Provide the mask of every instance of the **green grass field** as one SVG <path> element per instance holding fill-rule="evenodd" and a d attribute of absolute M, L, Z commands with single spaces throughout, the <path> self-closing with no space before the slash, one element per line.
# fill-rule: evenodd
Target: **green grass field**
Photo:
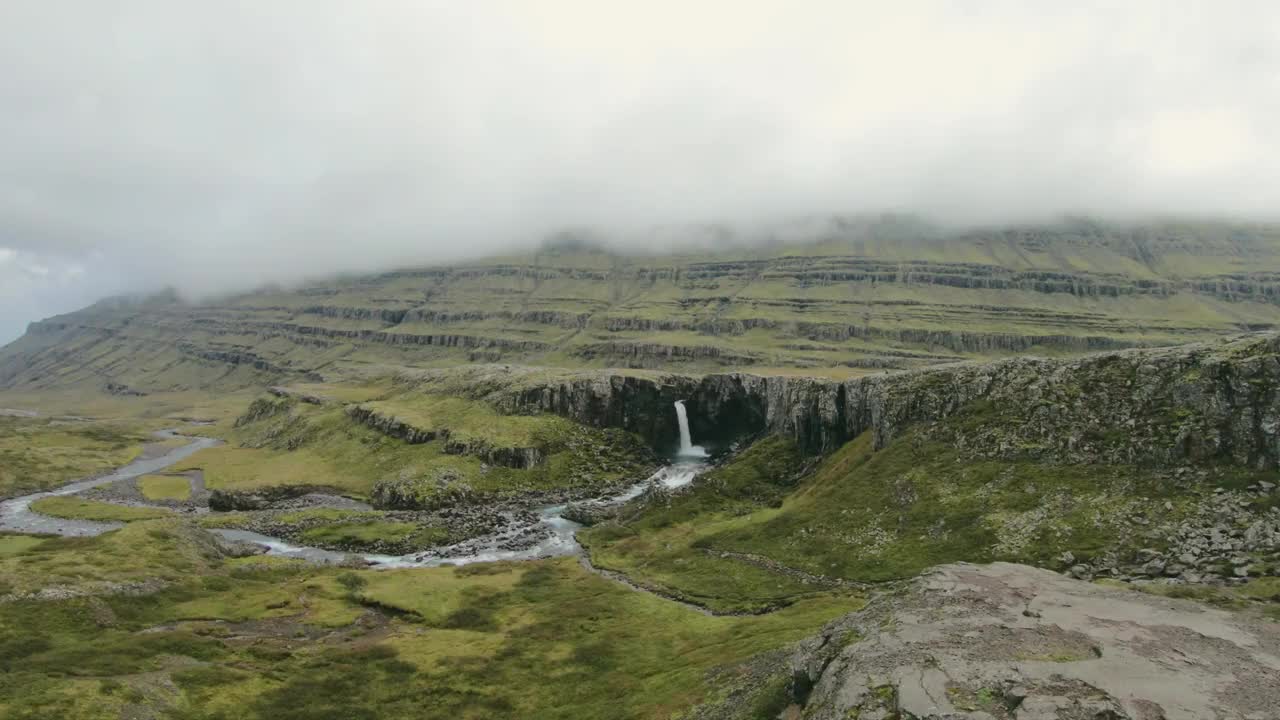
<path fill-rule="evenodd" d="M 137 482 L 139 489 L 146 498 L 153 501 L 166 500 L 184 501 L 190 497 L 191 491 L 190 481 L 187 477 L 163 475 L 149 475 L 138 478 Z"/>
<path fill-rule="evenodd" d="M 39 499 L 32 503 L 31 509 L 42 514 L 63 518 L 96 521 L 108 521 L 131 522 L 161 518 L 171 515 L 172 511 L 161 508 L 128 506 L 84 499 L 72 496 L 53 496 Z"/>
<path fill-rule="evenodd" d="M 587 572 L 573 559 L 380 572 L 318 567 L 267 558 L 222 559 L 197 532 L 170 521 L 151 521 L 95 538 L 41 540 L 19 549 L 0 539 L 0 568 L 14 591 L 46 584 L 42 573 L 90 566 L 124 579 L 152 578 L 163 583 L 143 596 L 113 595 L 94 577 L 67 577 L 65 586 L 96 594 L 64 600 L 0 602 L 0 717 L 119 718 L 123 711 L 192 720 L 216 718 L 489 718 L 499 716 L 554 718 L 667 718 L 698 702 L 719 697 L 734 685 L 734 665 L 810 634 L 828 620 L 863 605 L 861 596 L 844 594 L 818 595 L 766 616 L 711 617 Z M 132 547 L 137 560 L 106 570 L 122 547 Z"/>
<path fill-rule="evenodd" d="M 256 402 L 239 426 L 227 431 L 228 444 L 199 452 L 175 466 L 173 470 L 202 469 L 208 489 L 238 491 L 270 486 L 320 486 L 358 498 L 378 497 L 380 484 L 396 488 L 399 507 L 430 506 L 456 500 L 458 492 L 473 498 L 569 488 L 588 489 L 612 486 L 647 474 L 653 462 L 640 440 L 622 431 L 587 428 L 555 416 L 503 416 L 482 401 L 409 392 L 370 406 L 424 430 L 447 431 L 449 436 L 414 445 L 357 422 L 341 407 L 312 405 L 277 399 Z M 531 468 L 517 468 L 490 463 L 486 453 L 507 448 L 534 448 L 545 459 Z"/>
<path fill-rule="evenodd" d="M 26 418 L 0 417 L 0 498 L 30 493 L 51 488 L 126 464 L 138 455 L 146 438 L 131 421 L 58 421 L 45 418 Z"/>
<path fill-rule="evenodd" d="M 747 604 L 776 602 L 773 586 L 758 565 L 744 564 L 742 557 L 764 558 L 777 567 L 856 582 L 881 582 L 912 577 L 928 567 L 954 561 L 986 562 L 1002 560 L 1059 568 L 1061 555 L 1069 551 L 1079 563 L 1109 555 L 1128 559 L 1140 548 L 1165 548 L 1163 529 L 1190 515 L 1212 487 L 1243 487 L 1267 474 L 1236 470 L 1216 470 L 1198 487 L 1175 482 L 1156 470 L 1124 465 L 1057 465 L 1025 460 L 976 460 L 910 431 L 877 453 L 872 451 L 869 436 L 861 436 L 822 461 L 813 472 L 797 480 L 788 441 L 776 437 L 758 443 L 730 463 L 696 482 L 693 491 L 675 497 L 670 505 L 643 509 L 639 514 L 592 527 L 580 534 L 595 563 L 693 600 L 714 593 L 718 603 L 732 597 Z"/>

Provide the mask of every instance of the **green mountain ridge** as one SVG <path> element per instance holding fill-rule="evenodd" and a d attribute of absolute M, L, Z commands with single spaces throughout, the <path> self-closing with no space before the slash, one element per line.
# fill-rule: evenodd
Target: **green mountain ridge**
<path fill-rule="evenodd" d="M 1075 221 L 1041 226 L 945 232 L 890 219 L 864 222 L 833 221 L 807 231 L 806 241 L 710 252 L 632 255 L 563 242 L 528 253 L 451 266 L 416 268 L 253 292 L 214 301 L 187 304 L 170 292 L 143 302 L 105 301 L 76 312 L 33 323 L 24 337 L 0 350 L 0 388 L 41 388 L 89 384 L 121 392 L 243 387 L 284 380 L 344 378 L 406 367 L 439 367 L 465 362 L 504 362 L 563 367 L 673 368 L 691 372 L 740 368 L 765 372 L 785 368 L 845 376 L 1030 352 L 1054 355 L 1105 349 L 1176 344 L 1280 326 L 1280 226 L 1198 222 L 1127 225 Z"/>

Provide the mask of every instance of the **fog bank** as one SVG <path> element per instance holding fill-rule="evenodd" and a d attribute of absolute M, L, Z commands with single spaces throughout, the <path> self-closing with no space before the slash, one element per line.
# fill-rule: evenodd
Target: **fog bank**
<path fill-rule="evenodd" d="M 1280 12 L 1272 3 L 1150 2 L 1109 3 L 979 2 L 654 2 L 631 4 L 577 1 L 442 3 L 413 0 L 288 0 L 203 3 L 167 0 L 12 0 L 0 6 L 0 340 L 12 339 L 30 319 L 80 306 L 103 294 L 174 286 L 196 296 L 341 271 L 444 261 L 535 243 L 562 227 L 596 227 L 614 239 L 647 238 L 650 227 L 721 222 L 746 228 L 784 218 L 887 211 L 912 212 L 950 223 L 994 223 L 1075 213 L 1112 217 L 1162 213 L 1274 217 L 1280 196 Z"/>

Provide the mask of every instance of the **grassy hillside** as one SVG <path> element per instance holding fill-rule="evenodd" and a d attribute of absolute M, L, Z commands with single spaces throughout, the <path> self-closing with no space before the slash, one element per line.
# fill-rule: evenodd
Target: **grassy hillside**
<path fill-rule="evenodd" d="M 172 468 L 176 471 L 202 469 L 209 490 L 246 492 L 292 486 L 328 488 L 345 495 L 373 500 L 387 507 L 415 508 L 546 491 L 596 492 L 645 477 L 656 463 L 650 451 L 635 437 L 619 430 L 587 428 L 557 416 L 504 416 L 482 401 L 453 396 L 425 394 L 400 386 L 387 386 L 371 402 L 315 404 L 288 397 L 265 396 L 255 401 L 237 421 L 212 429 L 228 440 L 226 445 L 201 451 Z M 356 415 L 353 410 L 367 410 L 371 415 Z"/>
<path fill-rule="evenodd" d="M 551 244 L 536 252 L 451 267 L 423 268 L 326 281 L 294 289 L 273 289 L 193 305 L 166 294 L 144 301 L 109 301 L 33 325 L 28 335 L 0 352 L 0 387 L 24 389 L 93 385 L 120 394 L 170 392 L 201 386 L 237 388 L 281 380 L 357 377 L 404 367 L 436 367 L 466 361 L 507 362 L 563 367 L 802 368 L 812 372 L 853 374 L 1026 352 L 1061 354 L 1097 349 L 1182 342 L 1280 325 L 1280 229 L 1271 226 L 1164 222 L 1133 226 L 1075 221 L 1051 225 L 950 232 L 905 219 L 889 217 L 862 221 L 832 220 L 778 232 L 792 240 L 665 255 L 618 255 L 578 243 Z"/>
<path fill-rule="evenodd" d="M 931 566 L 954 561 L 1014 561 L 1064 570 L 1080 565 L 1087 574 L 1120 577 L 1189 577 L 1236 581 L 1280 573 L 1280 548 L 1270 539 L 1280 525 L 1280 493 L 1273 482 L 1274 472 L 1215 466 L 1163 470 L 1124 464 L 1058 464 L 1032 458 L 976 459 L 934 438 L 946 435 L 945 423 L 928 434 L 915 428 L 876 452 L 868 435 L 860 436 L 808 471 L 787 439 L 763 440 L 666 503 L 638 503 L 618 520 L 597 525 L 580 534 L 595 565 L 623 572 L 636 581 L 686 599 L 734 609 L 767 608 L 798 594 L 790 586 L 798 577 L 817 589 L 847 583 L 875 583 L 911 577 Z"/>

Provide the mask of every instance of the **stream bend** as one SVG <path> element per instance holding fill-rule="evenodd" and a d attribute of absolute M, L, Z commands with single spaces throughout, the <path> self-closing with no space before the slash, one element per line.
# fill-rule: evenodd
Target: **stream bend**
<path fill-rule="evenodd" d="M 252 543 L 266 548 L 268 554 L 302 559 L 322 563 L 346 562 L 355 556 L 376 567 L 428 567 L 508 560 L 522 560 L 579 554 L 582 550 L 575 536 L 581 525 L 562 516 L 568 505 L 561 504 L 539 508 L 536 525 L 518 527 L 487 537 L 466 541 L 466 553 L 458 553 L 460 545 L 400 556 L 341 552 L 290 543 L 282 539 L 244 530 L 220 528 L 210 530 L 229 540 Z M 148 453 L 113 472 L 80 480 L 58 488 L 0 501 L 0 530 L 20 533 L 71 536 L 92 536 L 122 527 L 123 523 L 65 519 L 43 515 L 31 509 L 31 504 L 40 498 L 70 495 L 102 485 L 132 479 L 162 470 L 204 449 L 220 445 L 221 441 L 213 438 L 181 436 L 174 429 L 155 433 L 161 439 L 191 437 L 191 442 L 158 455 Z M 651 476 L 615 496 L 594 502 L 606 507 L 621 504 L 637 497 L 654 483 L 672 489 L 688 484 L 708 466 L 701 455 L 682 455 L 673 464 L 662 468 Z M 503 548 L 513 537 L 532 531 L 541 532 L 542 540 L 520 550 Z"/>

